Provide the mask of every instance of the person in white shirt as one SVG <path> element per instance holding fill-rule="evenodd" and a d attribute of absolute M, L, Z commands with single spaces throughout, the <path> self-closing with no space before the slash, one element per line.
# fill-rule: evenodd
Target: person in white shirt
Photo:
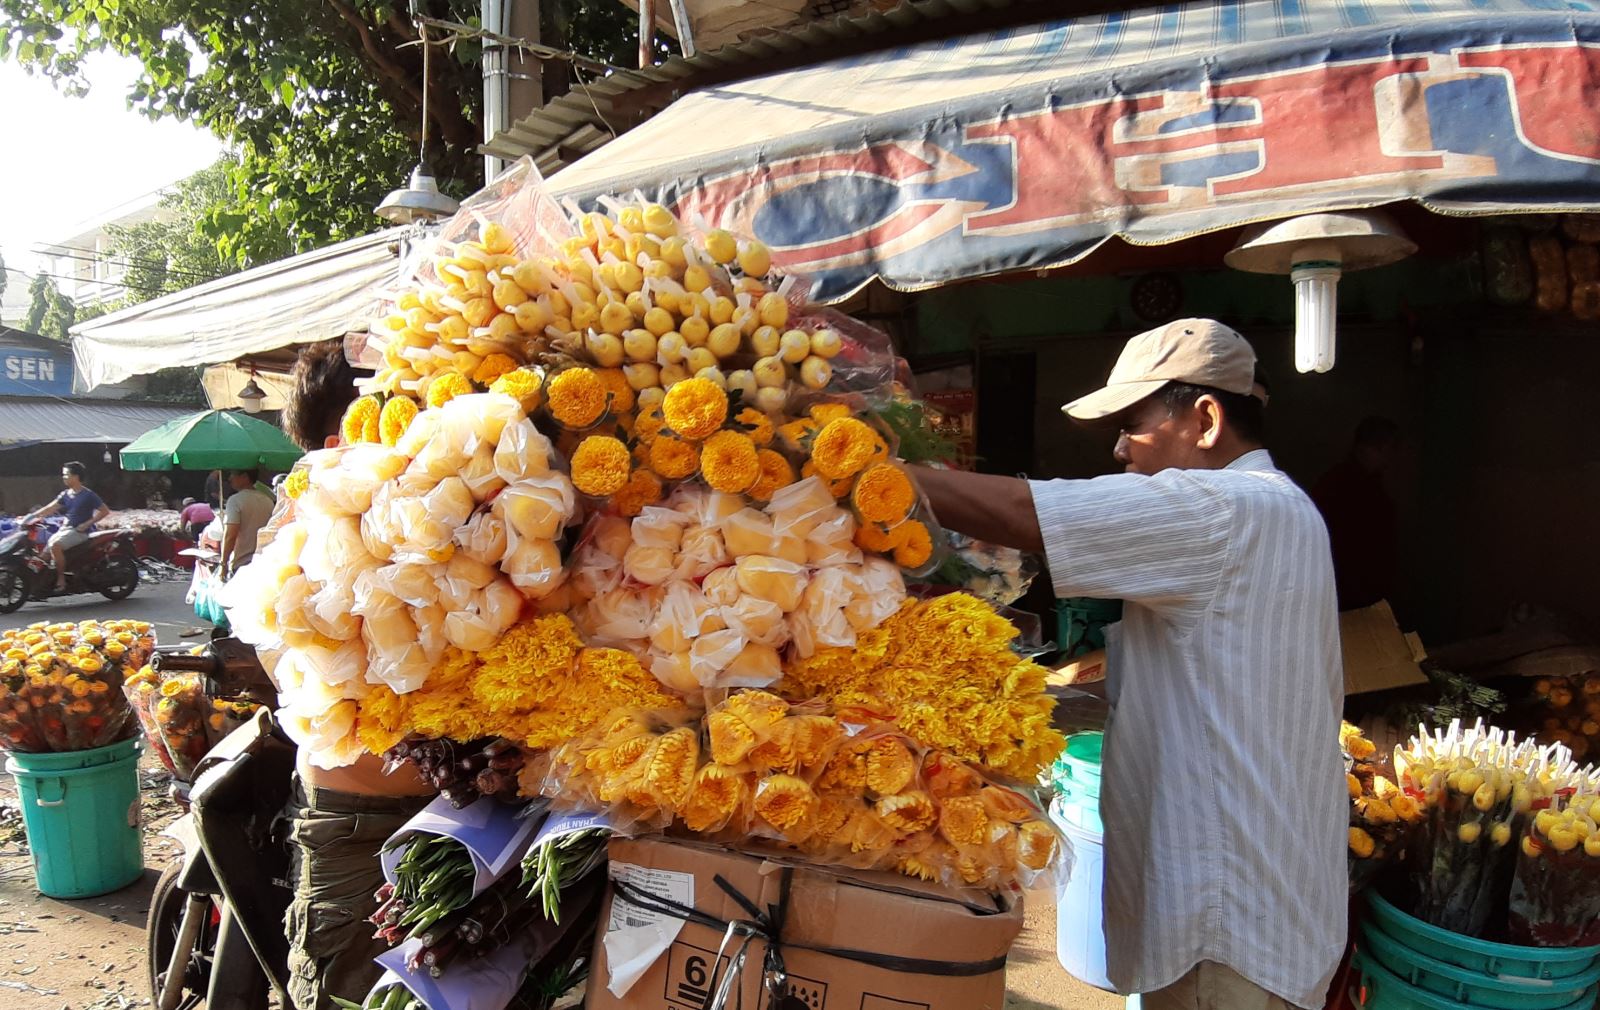
<path fill-rule="evenodd" d="M 223 574 L 228 577 L 251 560 L 256 549 L 259 532 L 271 518 L 275 505 L 274 497 L 256 486 L 256 470 L 235 470 L 230 473 L 229 480 L 233 492 L 226 501 L 224 508 L 221 561 Z"/>
<path fill-rule="evenodd" d="M 1275 1010 L 1286 1006 L 1321 1007 L 1346 941 L 1345 795 L 1338 741 L 1342 683 L 1334 579 L 1326 529 L 1313 503 L 1274 463 L 1262 444 L 1265 393 L 1257 383 L 1255 353 L 1242 336 L 1216 321 L 1188 318 L 1137 336 L 1128 342 L 1105 387 L 1062 408 L 1074 419 L 1112 422 L 1119 432 L 1114 454 L 1126 473 L 1087 480 L 1037 481 L 926 469 L 917 476 L 943 525 L 979 538 L 1045 554 L 1056 594 L 1124 600 L 1123 621 L 1108 631 L 1108 690 L 1113 706 L 1107 730 L 1101 812 L 1105 827 L 1104 925 L 1109 977 L 1121 992 L 1140 992 L 1146 1010 Z"/>

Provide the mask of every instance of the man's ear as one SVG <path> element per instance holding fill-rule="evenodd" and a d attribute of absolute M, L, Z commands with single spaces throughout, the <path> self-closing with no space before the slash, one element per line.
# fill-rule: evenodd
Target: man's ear
<path fill-rule="evenodd" d="M 1219 400 L 1210 394 L 1203 394 L 1195 401 L 1195 408 L 1201 416 L 1201 428 L 1196 445 L 1201 449 L 1208 450 L 1215 448 L 1221 437 L 1224 423 L 1223 408 Z"/>

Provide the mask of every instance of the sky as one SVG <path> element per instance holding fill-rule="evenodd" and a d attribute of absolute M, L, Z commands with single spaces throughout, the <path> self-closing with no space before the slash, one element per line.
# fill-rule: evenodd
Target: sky
<path fill-rule="evenodd" d="M 92 85 L 87 97 L 75 98 L 59 93 L 47 78 L 31 75 L 12 62 L 0 60 L 0 161 L 0 250 L 11 273 L 5 300 L 9 308 L 26 284 L 13 270 L 33 271 L 36 265 L 32 250 L 37 244 L 61 239 L 79 230 L 76 226 L 178 180 L 211 163 L 224 151 L 220 142 L 208 132 L 175 120 L 152 121 L 126 107 L 126 95 L 138 72 L 136 61 L 103 53 L 86 62 L 86 75 Z"/>

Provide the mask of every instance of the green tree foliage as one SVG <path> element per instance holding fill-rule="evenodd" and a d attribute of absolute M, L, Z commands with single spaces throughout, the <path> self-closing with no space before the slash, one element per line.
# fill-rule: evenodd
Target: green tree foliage
<path fill-rule="evenodd" d="M 41 274 L 34 277 L 29 289 L 30 303 L 23 330 L 63 342 L 68 341 L 68 331 L 76 319 L 76 308 L 71 298 L 61 293 L 50 277 Z"/>
<path fill-rule="evenodd" d="M 104 308 L 110 311 L 199 284 L 238 270 L 237 260 L 223 258 L 216 243 L 202 229 L 213 208 L 227 201 L 231 192 L 230 172 L 234 161 L 225 158 L 177 184 L 159 200 L 157 219 L 126 226 L 108 225 L 111 262 L 122 268 L 122 295 Z"/>
<path fill-rule="evenodd" d="M 9 278 L 3 255 L 0 255 L 0 296 L 2 298 L 7 287 Z"/>
<path fill-rule="evenodd" d="M 407 176 L 416 157 L 422 130 L 422 51 L 406 5 L 380 0 L 0 0 L 0 55 L 52 76 L 67 89 L 84 89 L 83 58 L 92 52 L 112 51 L 138 59 L 144 71 L 128 97 L 132 107 L 148 115 L 196 121 L 239 154 L 227 172 L 228 188 L 208 207 L 201 229 L 225 259 L 247 266 L 373 230 L 373 207 Z M 481 185 L 481 46 L 473 40 L 433 48 L 428 107 L 429 157 L 443 188 L 459 197 Z M 545 0 L 545 43 L 627 67 L 637 46 L 637 17 L 612 0 Z M 413 0 L 420 14 L 465 24 L 477 23 L 479 0 Z M 556 93 L 570 80 L 566 67 L 547 62 L 547 93 Z"/>

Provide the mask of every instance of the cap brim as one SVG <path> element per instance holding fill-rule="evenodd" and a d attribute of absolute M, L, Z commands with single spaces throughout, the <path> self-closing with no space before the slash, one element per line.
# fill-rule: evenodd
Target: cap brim
<path fill-rule="evenodd" d="M 1168 385 L 1168 380 L 1154 379 L 1109 385 L 1062 406 L 1063 412 L 1076 420 L 1087 421 L 1101 420 L 1120 413 Z"/>

